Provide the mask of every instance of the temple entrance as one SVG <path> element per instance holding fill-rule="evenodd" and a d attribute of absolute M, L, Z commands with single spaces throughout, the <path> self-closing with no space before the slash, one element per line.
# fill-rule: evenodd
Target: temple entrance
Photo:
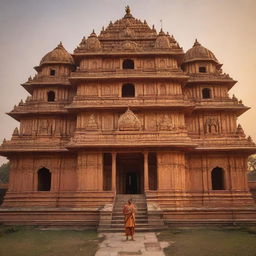
<path fill-rule="evenodd" d="M 144 179 L 143 175 L 144 175 L 143 171 L 144 169 L 143 154 L 141 153 L 118 153 L 117 156 L 117 193 L 120 194 L 139 194 L 143 193 L 144 189 Z"/>

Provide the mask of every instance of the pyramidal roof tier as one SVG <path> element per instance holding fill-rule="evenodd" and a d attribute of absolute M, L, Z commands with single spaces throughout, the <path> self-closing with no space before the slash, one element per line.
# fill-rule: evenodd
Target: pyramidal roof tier
<path fill-rule="evenodd" d="M 161 30 L 159 35 L 153 25 L 151 29 L 146 21 L 142 22 L 142 21 L 133 17 L 133 16 L 128 5 L 125 10 L 126 12 L 123 18 L 118 20 L 114 22 L 110 22 L 106 29 L 102 28 L 102 30 L 98 36 L 93 32 L 87 39 L 83 38 L 79 46 L 75 49 L 74 53 L 87 52 L 102 52 L 109 51 L 107 52 L 120 51 L 150 51 L 154 50 L 163 51 L 176 51 L 183 54 L 183 50 L 180 47 L 172 35 L 172 38 L 168 33 L 166 34 Z"/>

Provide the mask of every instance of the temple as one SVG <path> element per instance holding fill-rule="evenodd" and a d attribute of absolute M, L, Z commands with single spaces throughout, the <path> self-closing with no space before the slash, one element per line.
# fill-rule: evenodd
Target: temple
<path fill-rule="evenodd" d="M 20 122 L 20 127 L 14 130 L 11 140 L 4 140 L 0 148 L 0 154 L 7 157 L 11 164 L 9 188 L 0 210 L 0 221 L 5 224 L 70 225 L 81 225 L 93 227 L 110 228 L 114 225 L 114 212 L 119 210 L 115 205 L 132 196 L 144 210 L 143 217 L 146 226 L 190 224 L 199 223 L 256 223 L 256 205 L 248 189 L 247 174 L 247 159 L 249 155 L 256 152 L 256 146 L 250 137 L 246 137 L 242 128 L 237 122 L 237 118 L 249 109 L 234 96 L 230 97 L 228 92 L 237 82 L 221 71 L 221 65 L 215 55 L 196 40 L 191 49 L 184 53 L 174 37 L 163 31 L 157 32 L 155 28 L 133 17 L 128 6 L 124 17 L 111 23 L 97 35 L 94 31 L 87 38 L 83 38 L 73 54 L 69 54 L 61 43 L 53 50 L 46 54 L 35 68 L 37 74 L 22 85 L 30 95 L 25 102 L 21 101 L 8 115 Z"/>

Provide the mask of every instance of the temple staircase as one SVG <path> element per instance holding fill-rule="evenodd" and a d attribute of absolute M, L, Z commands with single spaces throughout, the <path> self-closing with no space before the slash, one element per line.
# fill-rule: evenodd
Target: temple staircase
<path fill-rule="evenodd" d="M 112 216 L 110 222 L 105 224 L 100 224 L 98 231 L 103 232 L 124 232 L 124 223 L 123 206 L 127 203 L 128 199 L 132 199 L 133 203 L 135 204 L 137 208 L 135 218 L 136 216 L 136 224 L 135 228 L 136 232 L 140 232 L 161 230 L 165 228 L 163 221 L 159 221 L 159 219 L 154 223 L 155 222 L 150 223 L 149 220 L 148 215 L 148 211 L 146 199 L 144 194 L 117 194 L 115 200 L 113 207 Z"/>

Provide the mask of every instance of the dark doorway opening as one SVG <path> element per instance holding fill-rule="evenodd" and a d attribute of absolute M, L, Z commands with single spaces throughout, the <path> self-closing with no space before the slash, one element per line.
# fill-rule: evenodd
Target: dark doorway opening
<path fill-rule="evenodd" d="M 51 187 L 51 175 L 50 171 L 46 168 L 42 168 L 38 170 L 38 191 L 50 191 Z"/>
<path fill-rule="evenodd" d="M 112 157 L 111 153 L 104 153 L 103 156 L 103 190 L 106 191 L 110 191 L 111 189 L 112 183 L 111 185 L 112 179 Z"/>
<path fill-rule="evenodd" d="M 117 193 L 122 194 L 138 194 L 143 193 L 144 189 L 144 161 L 143 154 L 141 153 L 119 153 L 118 152 L 116 162 L 117 160 Z"/>
<path fill-rule="evenodd" d="M 130 172 L 132 173 L 127 173 L 126 176 L 126 189 L 125 193 L 128 194 L 138 194 L 138 174 L 136 173 Z"/>
<path fill-rule="evenodd" d="M 211 173 L 212 185 L 212 189 L 215 190 L 222 190 L 226 189 L 224 187 L 224 172 L 222 168 L 217 167 L 213 169 Z"/>

